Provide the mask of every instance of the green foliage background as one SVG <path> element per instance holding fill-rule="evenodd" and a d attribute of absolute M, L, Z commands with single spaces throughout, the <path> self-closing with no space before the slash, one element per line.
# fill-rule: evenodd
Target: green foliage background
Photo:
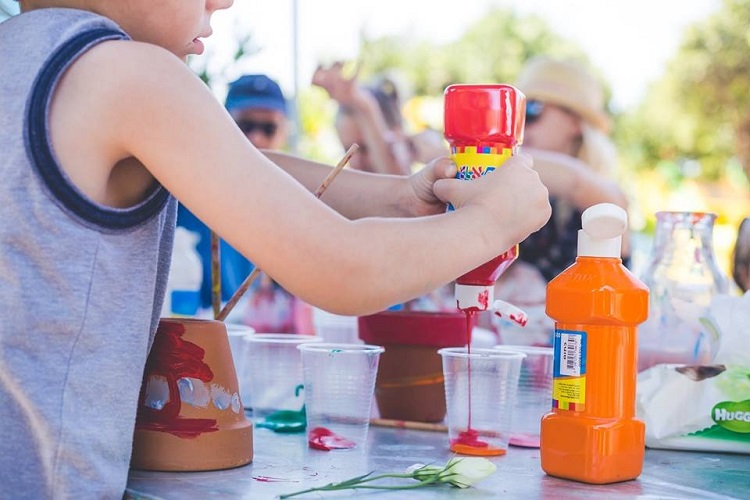
<path fill-rule="evenodd" d="M 610 113 L 615 124 L 613 134 L 620 156 L 619 174 L 631 196 L 631 209 L 643 211 L 640 223 L 636 213 L 632 217 L 640 227 L 648 229 L 653 221 L 653 211 L 668 205 L 666 198 L 678 194 L 690 207 L 718 212 L 719 223 L 736 227 L 741 218 L 750 214 L 750 6 L 750 0 L 723 0 L 715 13 L 689 27 L 683 34 L 679 48 L 665 67 L 662 77 L 649 88 L 640 105 L 621 114 Z M 583 49 L 556 33 L 541 17 L 521 15 L 509 8 L 496 8 L 486 13 L 453 42 L 441 44 L 404 35 L 370 39 L 364 33 L 360 36 L 359 59 L 361 80 L 366 80 L 376 75 L 397 73 L 406 84 L 415 107 L 427 108 L 432 119 L 419 125 L 441 126 L 442 92 L 451 83 L 474 82 L 514 82 L 525 60 L 540 53 L 575 59 L 591 65 Z M 337 161 L 342 153 L 332 126 L 335 106 L 321 89 L 303 86 L 295 100 L 297 117 L 296 152 L 307 157 L 329 162 Z M 226 83 L 231 67 L 214 67 L 210 56 L 191 59 L 190 64 L 200 77 L 216 90 Z M 252 34 L 238 32 L 234 62 L 251 57 L 262 49 L 253 44 Z M 11 0 L 0 0 L 0 20 L 17 12 L 17 3 Z M 592 66 L 610 97 L 610 83 Z M 704 203 L 697 203 L 698 197 L 705 197 Z"/>

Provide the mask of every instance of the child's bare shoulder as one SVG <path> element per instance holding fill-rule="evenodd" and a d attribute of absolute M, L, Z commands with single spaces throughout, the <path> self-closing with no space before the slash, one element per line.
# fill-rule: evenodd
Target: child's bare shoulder
<path fill-rule="evenodd" d="M 146 146 L 151 147 L 167 135 L 167 121 L 174 126 L 175 115 L 182 109 L 188 109 L 191 96 L 205 90 L 183 61 L 164 49 L 153 45 L 130 41 L 107 41 L 96 45 L 78 58 L 67 70 L 56 89 L 51 103 L 49 123 L 53 145 L 61 167 L 79 189 L 97 201 L 113 203 L 106 193 L 111 193 L 112 169 L 120 162 L 127 161 Z M 134 167 L 130 170 L 141 172 L 140 176 L 129 175 L 132 184 L 138 179 L 131 191 L 146 189 L 152 180 L 142 169 Z"/>
<path fill-rule="evenodd" d="M 165 49 L 155 45 L 133 41 L 113 40 L 100 43 L 85 53 L 71 68 L 70 73 L 78 73 L 80 78 L 88 80 L 90 87 L 108 89 L 99 82 L 112 83 L 123 82 L 131 85 L 140 82 L 145 84 L 154 83 L 154 75 L 161 79 L 172 73 L 177 78 L 190 74 L 190 70 L 183 61 Z M 122 89 L 124 86 L 115 86 L 112 90 Z"/>
<path fill-rule="evenodd" d="M 117 118 L 117 125 L 126 126 L 130 120 L 134 125 L 144 126 L 137 121 L 147 119 L 143 112 L 150 113 L 159 109 L 159 103 L 178 94 L 187 99 L 193 90 L 205 91 L 204 86 L 194 83 L 197 79 L 184 62 L 163 48 L 150 44 L 132 41 L 105 41 L 93 47 L 75 61 L 64 75 L 56 92 L 55 100 L 64 114 L 73 113 L 79 118 L 79 122 L 88 122 L 95 128 L 104 124 L 110 124 L 113 117 Z"/>

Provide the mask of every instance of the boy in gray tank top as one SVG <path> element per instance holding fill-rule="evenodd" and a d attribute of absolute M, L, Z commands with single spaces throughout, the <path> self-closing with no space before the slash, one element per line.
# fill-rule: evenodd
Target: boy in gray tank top
<path fill-rule="evenodd" d="M 454 181 L 455 165 L 441 158 L 411 177 L 380 176 L 344 171 L 320 201 L 310 193 L 330 171 L 331 167 L 280 154 L 257 151 L 205 86 L 183 63 L 188 54 L 201 54 L 213 12 L 229 7 L 233 0 L 127 0 L 92 2 L 88 0 L 21 0 L 22 14 L 0 23 L 0 265 L 0 301 L 6 310 L 0 331 L 0 498 L 120 498 L 125 492 L 140 381 L 161 308 L 172 245 L 176 198 L 242 253 L 300 299 L 338 314 L 364 315 L 426 293 L 499 254 L 543 225 L 549 216 L 547 193 L 526 157 L 512 158 L 498 173 L 476 182 Z M 445 215 L 445 202 L 457 208 Z"/>

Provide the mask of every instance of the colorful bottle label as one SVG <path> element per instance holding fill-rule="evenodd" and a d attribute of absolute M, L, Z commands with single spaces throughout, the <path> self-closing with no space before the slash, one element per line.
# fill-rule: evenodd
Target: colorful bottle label
<path fill-rule="evenodd" d="M 513 153 L 513 149 L 491 146 L 468 146 L 464 147 L 451 147 L 451 156 L 457 167 L 458 171 L 456 177 L 457 179 L 466 180 L 475 179 L 493 171 L 505 162 Z"/>
<path fill-rule="evenodd" d="M 457 167 L 456 179 L 465 180 L 470 180 L 478 178 L 492 172 L 502 165 L 513 153 L 513 149 L 491 146 L 473 146 L 459 147 L 453 146 L 451 149 L 451 157 Z M 448 210 L 454 210 L 453 206 L 449 203 Z"/>
<path fill-rule="evenodd" d="M 553 407 L 562 410 L 583 411 L 585 404 L 586 382 L 586 364 L 587 334 L 583 331 L 564 330 L 556 329 L 554 341 Z"/>

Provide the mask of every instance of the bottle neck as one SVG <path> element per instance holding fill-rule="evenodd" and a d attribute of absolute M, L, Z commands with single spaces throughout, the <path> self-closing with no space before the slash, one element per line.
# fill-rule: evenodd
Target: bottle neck
<path fill-rule="evenodd" d="M 617 265 L 622 264 L 622 259 L 619 257 L 614 257 L 592 256 L 583 255 L 577 257 L 576 260 L 577 262 L 598 263 L 613 265 Z"/>

